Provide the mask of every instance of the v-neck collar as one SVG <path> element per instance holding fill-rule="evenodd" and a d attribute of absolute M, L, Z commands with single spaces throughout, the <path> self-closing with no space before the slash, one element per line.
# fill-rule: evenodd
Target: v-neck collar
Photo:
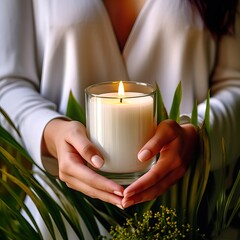
<path fill-rule="evenodd" d="M 102 7 L 107 20 L 115 40 L 116 44 L 121 55 L 125 55 L 126 50 L 130 44 L 129 44 L 134 36 L 138 31 L 137 31 L 140 26 L 141 26 L 142 18 L 142 17 L 144 14 L 150 1 L 151 0 L 146 0 L 146 1 L 143 5 L 136 18 L 132 28 L 129 34 L 122 50 L 121 52 L 121 50 L 118 43 L 117 37 L 114 30 L 111 20 L 105 5 L 103 1 L 101 1 Z"/>

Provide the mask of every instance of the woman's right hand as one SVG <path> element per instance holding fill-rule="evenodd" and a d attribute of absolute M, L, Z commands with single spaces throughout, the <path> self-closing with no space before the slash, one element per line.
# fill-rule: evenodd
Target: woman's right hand
<path fill-rule="evenodd" d="M 58 159 L 59 171 L 59 178 L 67 184 L 71 188 L 81 192 L 93 198 L 97 198 L 106 202 L 108 202 L 122 208 L 121 200 L 122 202 L 124 188 L 120 185 L 111 180 L 104 177 L 98 174 L 87 166 L 87 163 L 98 169 L 105 163 L 102 156 L 98 149 L 88 139 L 84 125 L 76 121 L 70 121 L 63 119 L 55 119 L 50 121 L 45 128 L 43 138 L 43 145 L 42 150 L 44 155 L 50 155 Z"/>

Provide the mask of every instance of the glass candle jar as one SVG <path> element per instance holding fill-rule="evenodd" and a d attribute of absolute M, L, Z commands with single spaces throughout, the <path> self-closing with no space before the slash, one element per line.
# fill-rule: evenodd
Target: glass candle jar
<path fill-rule="evenodd" d="M 138 82 L 125 81 L 123 82 L 104 82 L 90 86 L 85 90 L 86 104 L 87 133 L 90 139 L 100 151 L 104 158 L 105 163 L 100 169 L 96 170 L 98 173 L 119 183 L 119 184 L 126 185 L 130 184 L 151 168 L 155 162 L 155 157 L 145 162 L 140 162 L 137 157 L 139 151 L 144 145 L 153 135 L 156 129 L 156 89 L 152 85 Z"/>

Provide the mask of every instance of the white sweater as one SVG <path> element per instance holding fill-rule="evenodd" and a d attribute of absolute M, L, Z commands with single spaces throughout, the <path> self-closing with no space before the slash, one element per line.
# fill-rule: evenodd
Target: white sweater
<path fill-rule="evenodd" d="M 225 138 L 227 159 L 233 160 L 240 156 L 239 138 L 240 134 L 240 16 L 237 17 L 236 37 L 224 36 L 219 42 L 215 42 L 208 31 L 204 27 L 198 12 L 189 5 L 188 1 L 176 0 L 167 1 L 163 0 L 147 0 L 136 21 L 122 53 L 120 52 L 109 17 L 102 1 L 98 0 L 10 0 L 1 0 L 0 15 L 0 103 L 16 124 L 22 135 L 25 146 L 36 162 L 53 173 L 57 173 L 57 161 L 42 157 L 40 149 L 42 134 L 45 126 L 52 119 L 64 115 L 70 89 L 84 107 L 84 89 L 91 84 L 104 81 L 125 80 L 153 83 L 157 82 L 161 90 L 166 107 L 169 111 L 174 91 L 180 80 L 182 81 L 183 91 L 181 114 L 190 114 L 195 100 L 199 101 L 199 123 L 204 118 L 205 101 L 209 88 L 211 92 L 211 128 L 212 150 L 212 169 L 216 169 L 222 156 L 221 149 L 221 136 Z"/>

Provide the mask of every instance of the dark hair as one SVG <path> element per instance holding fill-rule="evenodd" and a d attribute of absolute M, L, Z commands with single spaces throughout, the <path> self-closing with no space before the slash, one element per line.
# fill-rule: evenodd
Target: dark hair
<path fill-rule="evenodd" d="M 235 29 L 235 21 L 237 12 L 238 0 L 189 0 L 192 5 L 197 7 L 198 10 L 200 14 L 207 29 L 212 33 L 214 37 L 219 37 L 225 34 L 233 34 Z"/>

